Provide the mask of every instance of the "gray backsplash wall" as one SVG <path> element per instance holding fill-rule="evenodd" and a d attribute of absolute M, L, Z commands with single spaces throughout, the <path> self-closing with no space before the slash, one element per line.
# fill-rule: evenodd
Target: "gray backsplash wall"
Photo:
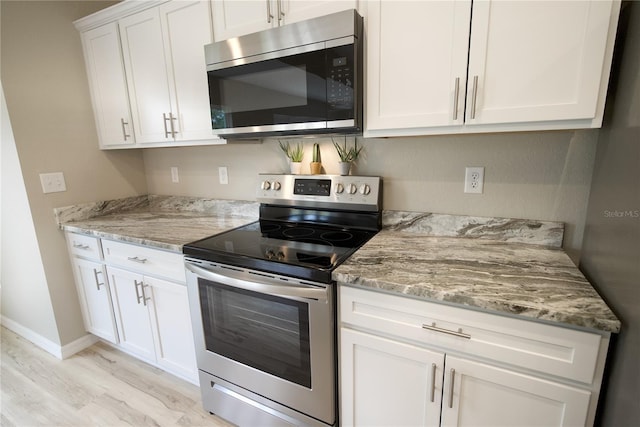
<path fill-rule="evenodd" d="M 382 176 L 384 180 L 383 203 L 384 209 L 561 221 L 566 223 L 564 247 L 577 264 L 579 258 L 598 130 L 504 133 L 375 139 L 357 138 L 364 148 L 354 174 Z M 223 146 L 164 148 L 143 150 L 147 182 L 149 193 L 254 200 L 258 172 L 288 172 L 287 162 L 276 140 L 265 140 L 262 144 L 234 143 Z M 465 166 L 485 166 L 484 194 L 464 194 L 463 189 Z M 319 138 L 323 165 L 327 173 L 337 173 L 337 156 L 329 138 Z M 303 168 L 307 173 L 313 139 L 292 139 L 304 142 L 306 151 Z M 218 169 L 221 165 L 228 167 L 229 185 L 219 185 Z M 173 165 L 179 168 L 180 183 L 172 183 L 170 169 Z"/>

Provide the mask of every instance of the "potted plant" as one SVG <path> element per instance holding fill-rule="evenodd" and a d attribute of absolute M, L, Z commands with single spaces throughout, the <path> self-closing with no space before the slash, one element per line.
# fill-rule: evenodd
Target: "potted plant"
<path fill-rule="evenodd" d="M 340 159 L 339 165 L 340 175 L 349 175 L 352 164 L 358 157 L 363 147 L 357 147 L 357 140 L 354 141 L 354 147 L 347 147 L 346 137 L 343 145 L 341 145 L 332 139 L 332 141 Z"/>
<path fill-rule="evenodd" d="M 313 147 L 312 156 L 312 161 L 310 164 L 310 170 L 311 174 L 319 174 L 321 173 L 322 165 L 320 155 L 319 143 L 314 143 Z"/>
<path fill-rule="evenodd" d="M 291 146 L 287 140 L 286 145 L 281 141 L 279 141 L 280 148 L 285 154 L 289 160 L 290 164 L 290 170 L 291 174 L 300 174 L 301 168 L 301 163 L 304 156 L 303 147 L 301 143 L 297 143 L 295 146 Z"/>

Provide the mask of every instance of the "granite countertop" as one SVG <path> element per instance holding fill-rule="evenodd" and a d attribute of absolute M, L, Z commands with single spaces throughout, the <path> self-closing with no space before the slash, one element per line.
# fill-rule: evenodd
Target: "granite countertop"
<path fill-rule="evenodd" d="M 383 211 L 383 230 L 361 248 L 333 272 L 333 279 L 343 285 L 354 286 L 496 313 L 609 332 L 619 332 L 620 322 L 561 248 L 564 228 L 563 223 L 392 211 Z M 258 220 L 258 203 L 250 202 L 168 196 L 140 196 L 110 201 L 90 203 L 54 209 L 56 220 L 62 229 L 181 253 L 184 244 Z"/>
<path fill-rule="evenodd" d="M 506 315 L 516 316 L 608 332 L 620 332 L 620 322 L 560 246 L 562 241 L 561 224 L 518 220 L 493 221 L 489 219 L 479 224 L 477 218 L 454 224 L 453 216 L 415 215 L 399 214 L 385 220 L 383 230 L 373 238 L 333 272 L 333 278 L 341 284 L 439 302 Z M 518 230 L 527 232 L 524 237 Z"/>
<path fill-rule="evenodd" d="M 112 201 L 91 203 L 55 209 L 55 216 L 60 227 L 67 231 L 75 232 L 182 253 L 182 246 L 187 243 L 247 224 L 258 219 L 258 203 L 249 202 L 167 196 L 141 196 Z"/>

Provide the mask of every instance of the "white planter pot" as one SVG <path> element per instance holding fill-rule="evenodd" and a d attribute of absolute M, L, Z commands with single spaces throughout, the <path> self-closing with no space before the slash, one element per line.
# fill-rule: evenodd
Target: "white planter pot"
<path fill-rule="evenodd" d="M 290 162 L 290 170 L 291 174 L 296 175 L 300 174 L 301 172 L 302 163 L 300 162 Z"/>
<path fill-rule="evenodd" d="M 338 162 L 339 170 L 339 174 L 345 176 L 350 174 L 350 172 L 352 164 L 351 162 Z"/>

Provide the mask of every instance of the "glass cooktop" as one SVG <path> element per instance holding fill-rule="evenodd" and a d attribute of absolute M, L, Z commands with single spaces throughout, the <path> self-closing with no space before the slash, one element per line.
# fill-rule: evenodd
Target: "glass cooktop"
<path fill-rule="evenodd" d="M 184 246 L 183 253 L 188 256 L 229 265 L 247 268 L 326 283 L 331 282 L 331 272 L 356 250 L 378 232 L 354 229 L 344 229 L 328 226 L 260 220 L 250 224 L 188 244 Z"/>

